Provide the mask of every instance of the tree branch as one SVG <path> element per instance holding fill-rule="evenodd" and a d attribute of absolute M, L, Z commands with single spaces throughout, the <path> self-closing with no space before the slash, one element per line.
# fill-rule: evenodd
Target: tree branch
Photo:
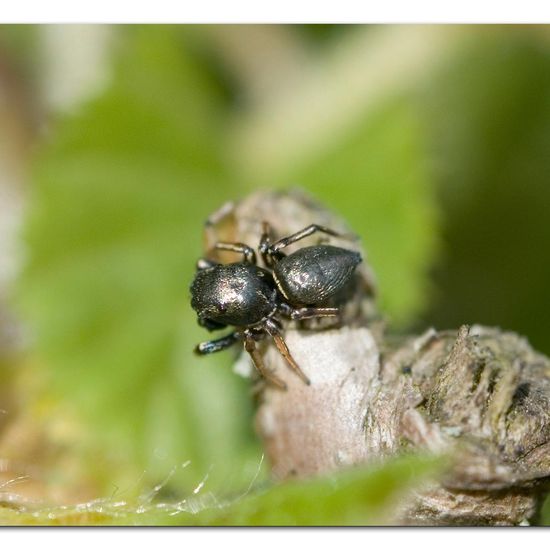
<path fill-rule="evenodd" d="M 395 342 L 385 334 L 375 307 L 373 275 L 368 263 L 364 261 L 340 319 L 290 324 L 284 334 L 288 347 L 312 383 L 308 387 L 287 366 L 275 347 L 264 341 L 261 348 L 265 364 L 289 385 L 285 392 L 264 384 L 261 389 L 256 424 L 277 480 L 321 474 L 359 463 L 376 461 L 399 453 L 419 450 L 450 455 L 453 463 L 444 479 L 412 496 L 396 513 L 396 524 L 495 525 L 519 524 L 535 516 L 550 475 L 550 360 L 534 351 L 524 338 L 495 329 L 463 326 L 459 331 L 437 332 L 433 329 Z M 348 233 L 346 224 L 299 192 L 277 193 L 257 193 L 215 215 L 207 229 L 207 241 L 230 240 L 256 244 L 263 220 L 272 224 L 280 238 L 314 222 Z"/>

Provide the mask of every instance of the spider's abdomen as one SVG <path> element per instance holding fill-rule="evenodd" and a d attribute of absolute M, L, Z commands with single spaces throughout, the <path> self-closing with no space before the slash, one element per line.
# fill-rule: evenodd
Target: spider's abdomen
<path fill-rule="evenodd" d="M 362 261 L 359 253 L 342 248 L 326 245 L 319 245 L 303 248 L 281 259 L 275 266 L 273 270 L 273 275 L 279 289 L 288 302 L 294 305 L 314 305 L 322 303 L 342 289 L 351 278 L 356 267 Z"/>
<path fill-rule="evenodd" d="M 207 319 L 221 324 L 237 326 L 248 326 L 259 322 L 275 309 L 277 292 L 271 275 L 268 271 L 254 265 L 242 263 L 234 263 L 225 265 L 218 265 L 198 271 L 191 286 L 191 305 L 201 319 Z"/>

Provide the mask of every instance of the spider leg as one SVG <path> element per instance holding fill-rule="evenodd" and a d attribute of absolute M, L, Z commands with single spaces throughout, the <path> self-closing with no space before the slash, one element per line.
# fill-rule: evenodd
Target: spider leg
<path fill-rule="evenodd" d="M 263 377 L 271 383 L 281 389 L 286 390 L 287 388 L 286 384 L 267 369 L 264 364 L 260 354 L 257 349 L 253 336 L 245 332 L 244 339 L 244 349 L 249 353 L 256 368 Z"/>
<path fill-rule="evenodd" d="M 266 323 L 266 330 L 272 337 L 279 352 L 286 361 L 287 363 L 294 371 L 307 385 L 311 384 L 309 379 L 301 369 L 292 356 L 289 350 L 276 325 L 268 320 Z"/>
<path fill-rule="evenodd" d="M 276 255 L 282 249 L 292 244 L 317 232 L 324 233 L 335 237 L 346 238 L 352 238 L 352 236 L 343 234 L 326 227 L 316 224 L 311 224 L 303 229 L 287 237 L 283 238 L 269 246 L 268 253 Z"/>
<path fill-rule="evenodd" d="M 243 255 L 243 262 L 247 263 L 256 264 L 256 255 L 253 249 L 247 245 L 242 243 L 216 242 L 212 250 L 224 250 L 239 253 Z"/>
<path fill-rule="evenodd" d="M 324 308 L 309 307 L 295 308 L 284 302 L 283 302 L 278 305 L 278 310 L 285 316 L 293 320 L 300 320 L 321 317 L 337 316 L 339 312 L 338 308 Z"/>
<path fill-rule="evenodd" d="M 303 307 L 305 308 L 293 309 L 290 314 L 291 319 L 296 320 L 308 319 L 312 318 L 321 317 L 337 316 L 339 312 L 339 308 L 325 308 Z"/>
<path fill-rule="evenodd" d="M 268 222 L 264 221 L 262 224 L 262 233 L 259 246 L 259 250 L 263 260 L 265 264 L 268 268 L 272 268 L 276 262 L 285 256 L 282 252 L 271 252 L 271 228 Z"/>
<path fill-rule="evenodd" d="M 216 352 L 221 351 L 231 346 L 239 339 L 239 334 L 236 332 L 234 332 L 221 338 L 215 340 L 207 341 L 201 343 L 196 346 L 194 351 L 198 355 L 205 355 Z"/>
<path fill-rule="evenodd" d="M 270 245 L 270 240 L 271 228 L 268 222 L 264 221 L 262 223 L 262 232 L 260 242 L 260 250 L 265 249 L 267 249 Z"/>

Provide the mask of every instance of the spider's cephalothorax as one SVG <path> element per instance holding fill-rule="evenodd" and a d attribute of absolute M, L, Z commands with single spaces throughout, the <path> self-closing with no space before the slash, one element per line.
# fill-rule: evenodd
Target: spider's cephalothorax
<path fill-rule="evenodd" d="M 227 250 L 242 254 L 242 260 L 236 263 L 222 264 L 205 259 L 199 261 L 196 274 L 191 286 L 191 305 L 197 313 L 199 324 L 211 331 L 231 326 L 236 329 L 225 337 L 199 344 L 195 351 L 202 355 L 222 350 L 241 340 L 259 372 L 274 385 L 284 389 L 286 384 L 266 369 L 254 342 L 267 335 L 272 337 L 278 350 L 299 376 L 309 385 L 309 380 L 293 359 L 281 335 L 280 316 L 296 320 L 338 315 L 338 308 L 322 306 L 348 283 L 361 258 L 357 252 L 329 245 L 320 245 L 305 247 L 285 256 L 282 249 L 316 232 L 321 232 L 334 236 L 342 236 L 332 230 L 318 225 L 311 225 L 290 236 L 271 243 L 268 224 L 264 223 L 264 230 L 260 241 L 259 250 L 266 268 L 256 266 L 256 252 L 246 244 L 218 242 L 214 248 L 218 250 Z"/>

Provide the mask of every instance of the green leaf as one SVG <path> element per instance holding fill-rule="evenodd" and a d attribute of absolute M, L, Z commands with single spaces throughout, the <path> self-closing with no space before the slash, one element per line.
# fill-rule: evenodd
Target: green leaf
<path fill-rule="evenodd" d="M 19 293 L 21 306 L 36 341 L 37 352 L 46 359 L 52 390 L 61 398 L 74 404 L 86 421 L 83 436 L 108 442 L 109 452 L 126 464 L 126 478 L 136 482 L 146 468 L 146 479 L 159 480 L 177 466 L 175 480 L 182 479 L 186 488 L 210 471 L 210 483 L 242 476 L 249 457 L 256 454 L 251 444 L 245 383 L 221 365 L 230 363 L 230 356 L 201 360 L 192 356 L 193 346 L 206 335 L 197 326 L 188 303 L 188 288 L 202 241 L 201 229 L 204 217 L 235 193 L 222 153 L 223 99 L 203 69 L 192 34 L 176 28 L 147 26 L 124 28 L 119 35 L 118 57 L 108 89 L 72 116 L 60 121 L 36 163 L 25 235 L 29 254 Z M 178 466 L 190 460 L 186 469 Z"/>
<path fill-rule="evenodd" d="M 428 479 L 436 476 L 444 469 L 445 459 L 423 456 L 405 456 L 392 459 L 378 466 L 360 467 L 320 478 L 284 483 L 272 487 L 262 493 L 239 497 L 232 502 L 220 504 L 213 498 L 195 496 L 178 503 L 157 502 L 139 506 L 128 502 L 107 499 L 78 506 L 64 506 L 59 508 L 31 511 L 0 509 L 0 524 L 81 525 L 97 525 L 106 524 L 129 525 L 275 526 L 315 526 L 382 525 L 397 521 L 397 506 L 412 489 L 421 487 Z"/>
<path fill-rule="evenodd" d="M 548 494 L 544 500 L 541 510 L 540 514 L 540 518 L 539 525 L 546 526 L 550 526 L 550 494 Z"/>
<path fill-rule="evenodd" d="M 291 482 L 278 485 L 263 494 L 246 498 L 219 512 L 205 511 L 197 517 L 201 524 L 216 525 L 331 526 L 354 525 L 373 525 L 387 523 L 396 511 L 396 507 L 411 487 L 420 485 L 428 475 L 433 475 L 442 466 L 441 459 L 411 456 L 392 460 L 378 467 L 362 468 L 342 472 L 328 477 L 299 482 Z"/>

